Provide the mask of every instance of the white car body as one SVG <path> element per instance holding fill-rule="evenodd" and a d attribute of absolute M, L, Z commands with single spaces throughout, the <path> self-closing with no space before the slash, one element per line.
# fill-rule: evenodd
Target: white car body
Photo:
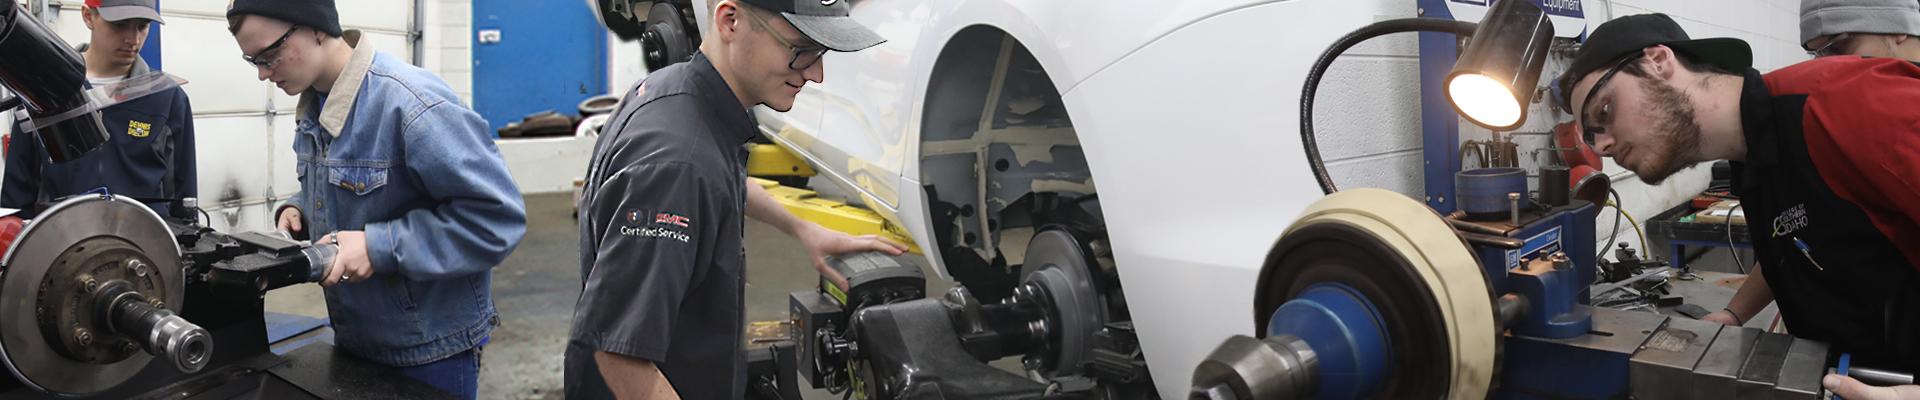
<path fill-rule="evenodd" d="M 943 277 L 952 276 L 939 253 L 922 171 L 922 136 L 934 70 L 940 62 L 982 62 L 978 60 L 941 60 L 941 55 L 965 29 L 992 29 L 1025 47 L 1059 91 L 1099 193 L 1115 263 L 1151 374 L 1163 398 L 1185 398 L 1195 365 L 1228 335 L 1255 333 L 1252 305 L 1256 279 L 1267 253 L 1281 233 L 1307 205 L 1323 196 L 1307 167 L 1297 132 L 1299 91 L 1314 57 L 1345 32 L 1389 16 L 1406 16 L 1412 1 L 1394 8 L 1380 2 L 1232 0 L 1145 1 L 1141 0 L 856 0 L 852 16 L 888 39 L 884 45 L 854 53 L 832 53 L 825 58 L 825 82 L 807 84 L 789 113 L 756 108 L 764 133 L 813 163 L 822 173 L 911 234 Z M 703 33 L 709 24 L 707 13 L 696 11 Z M 693 9 L 707 10 L 707 1 L 699 0 Z"/>

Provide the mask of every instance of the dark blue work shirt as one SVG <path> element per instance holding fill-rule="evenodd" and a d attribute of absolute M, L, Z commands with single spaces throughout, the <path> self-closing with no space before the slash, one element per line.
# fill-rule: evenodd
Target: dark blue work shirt
<path fill-rule="evenodd" d="M 54 165 L 36 134 L 24 131 L 17 125 L 7 147 L 4 183 L 0 185 L 0 207 L 21 209 L 23 217 L 31 218 L 59 199 L 104 187 L 112 193 L 142 200 L 162 216 L 177 219 L 195 219 L 195 212 L 184 207 L 178 200 L 197 196 L 194 128 L 191 106 L 184 89 L 176 87 L 102 109 L 102 120 L 109 134 L 106 144 L 75 159 Z M 143 61 L 137 61 L 129 78 L 161 72 L 150 70 Z"/>
<path fill-rule="evenodd" d="M 653 362 L 682 399 L 741 399 L 745 391 L 743 231 L 746 187 L 744 143 L 758 134 L 754 122 L 710 61 L 702 54 L 692 60 L 658 70 L 627 95 L 596 143 L 580 207 L 583 292 L 577 301 L 563 372 L 567 399 L 614 399 L 606 382 L 634 377 L 602 375 L 594 358 L 595 352 L 608 352 Z"/>

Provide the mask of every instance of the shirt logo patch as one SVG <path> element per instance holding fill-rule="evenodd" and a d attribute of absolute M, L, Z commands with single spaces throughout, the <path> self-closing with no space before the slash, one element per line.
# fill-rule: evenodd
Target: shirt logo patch
<path fill-rule="evenodd" d="M 654 215 L 654 223 L 666 225 L 673 225 L 681 227 L 688 227 L 691 220 L 690 218 L 670 213 L 659 213 Z"/>
<path fill-rule="evenodd" d="M 679 241 L 683 243 L 689 243 L 691 239 L 689 235 L 679 232 L 674 231 L 668 228 L 650 227 L 643 228 L 628 226 L 624 226 L 620 228 L 620 233 L 625 236 L 647 237 L 658 238 L 665 238 Z"/>
<path fill-rule="evenodd" d="M 129 121 L 127 135 L 137 138 L 144 138 L 149 136 L 151 132 L 151 126 L 149 123 L 137 121 Z"/>
<path fill-rule="evenodd" d="M 619 228 L 619 233 L 624 236 L 647 238 L 663 238 L 678 241 L 684 243 L 690 243 L 691 237 L 675 227 L 685 228 L 689 226 L 692 219 L 668 212 L 653 213 L 651 222 L 643 218 L 650 213 L 636 209 L 624 213 L 621 217 L 627 220 L 628 224 Z M 649 226 L 651 225 L 667 225 L 665 226 Z"/>
<path fill-rule="evenodd" d="M 1804 204 L 1800 204 L 1787 209 L 1774 219 L 1773 224 L 1773 237 L 1778 238 L 1792 233 L 1797 230 L 1805 227 L 1809 223 Z"/>

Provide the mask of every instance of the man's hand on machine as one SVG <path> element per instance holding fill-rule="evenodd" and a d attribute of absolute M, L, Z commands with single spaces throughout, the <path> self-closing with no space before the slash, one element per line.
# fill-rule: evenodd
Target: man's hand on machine
<path fill-rule="evenodd" d="M 277 217 L 277 228 L 281 231 L 291 234 L 295 234 L 303 231 L 303 227 L 301 223 L 302 218 L 302 214 L 299 208 L 290 206 L 282 207 Z"/>
<path fill-rule="evenodd" d="M 1723 309 L 1709 314 L 1700 318 L 1700 320 L 1710 322 L 1731 326 L 1741 326 L 1742 324 L 1739 318 L 1726 309 Z"/>
<path fill-rule="evenodd" d="M 364 231 L 340 231 L 323 236 L 317 243 L 332 243 L 338 245 L 338 252 L 333 262 L 320 283 L 322 286 L 329 287 L 340 284 L 364 281 L 372 277 L 373 271 L 367 251 Z"/>
<path fill-rule="evenodd" d="M 1849 400 L 1911 400 L 1920 399 L 1920 386 L 1912 385 L 1888 386 L 1872 386 L 1850 377 L 1833 374 L 1828 374 L 1823 380 L 1823 386 L 1842 398 Z"/>
<path fill-rule="evenodd" d="M 907 251 L 907 247 L 888 239 L 874 235 L 853 236 L 837 231 L 825 228 L 817 224 L 807 223 L 805 227 L 795 236 L 808 251 L 814 267 L 819 273 L 844 291 L 848 289 L 848 283 L 845 277 L 836 272 L 825 262 L 825 257 L 864 251 L 879 251 L 896 257 Z"/>

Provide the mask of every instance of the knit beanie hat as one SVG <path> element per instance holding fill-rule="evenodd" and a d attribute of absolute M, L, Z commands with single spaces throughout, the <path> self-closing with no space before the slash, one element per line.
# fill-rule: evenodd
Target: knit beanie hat
<path fill-rule="evenodd" d="M 233 0 L 227 14 L 229 18 L 241 15 L 255 15 L 268 17 L 288 22 L 295 25 L 308 27 L 328 34 L 334 37 L 340 37 L 343 33 L 339 23 L 338 13 L 333 0 Z"/>
<path fill-rule="evenodd" d="M 1844 33 L 1898 34 L 1920 36 L 1920 1 L 1912 0 L 1803 0 L 1801 4 L 1801 27 L 1800 42 L 1804 48 L 1813 38 Z"/>

